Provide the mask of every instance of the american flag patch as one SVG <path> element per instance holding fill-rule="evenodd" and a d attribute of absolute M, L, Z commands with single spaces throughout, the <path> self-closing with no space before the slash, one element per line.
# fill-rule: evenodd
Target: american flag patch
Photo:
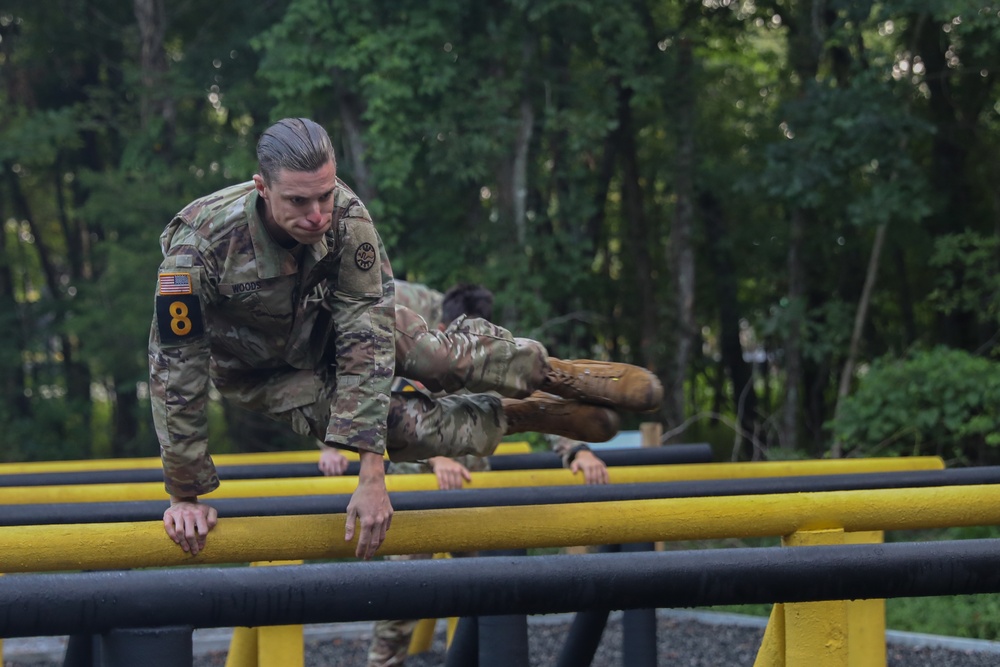
<path fill-rule="evenodd" d="M 191 277 L 189 273 L 163 273 L 159 275 L 159 295 L 184 294 L 192 294 Z"/>

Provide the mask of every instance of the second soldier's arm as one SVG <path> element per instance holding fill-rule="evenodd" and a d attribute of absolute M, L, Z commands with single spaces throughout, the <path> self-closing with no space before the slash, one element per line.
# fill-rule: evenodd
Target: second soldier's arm
<path fill-rule="evenodd" d="M 584 443 L 560 436 L 548 436 L 553 451 L 561 456 L 565 467 L 569 468 L 574 474 L 582 472 L 586 484 L 607 484 L 609 480 L 609 475 L 606 464 L 592 452 L 590 448 Z"/>

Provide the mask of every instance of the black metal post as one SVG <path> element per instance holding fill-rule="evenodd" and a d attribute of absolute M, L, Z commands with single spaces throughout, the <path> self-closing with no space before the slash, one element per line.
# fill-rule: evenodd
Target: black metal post
<path fill-rule="evenodd" d="M 98 664 L 100 643 L 99 636 L 87 634 L 73 634 L 69 636 L 63 662 L 63 667 L 94 667 Z"/>
<path fill-rule="evenodd" d="M 585 667 L 591 665 L 595 656 L 607 624 L 610 609 L 576 612 L 567 634 L 563 647 L 557 660 L 557 667 Z M 594 550 L 598 553 L 617 553 L 620 549 L 620 545 L 600 545 Z"/>
<path fill-rule="evenodd" d="M 657 624 L 655 608 L 643 608 L 641 609 L 625 609 L 623 616 L 623 654 L 622 661 L 623 667 L 657 667 Z M 650 543 L 621 544 L 621 553 L 629 553 L 650 552 L 655 550 L 655 545 Z"/>
<path fill-rule="evenodd" d="M 185 626 L 175 626 L 162 628 L 142 629 L 115 629 L 101 636 L 100 667 L 191 667 L 193 663 L 193 651 L 192 628 Z"/>
<path fill-rule="evenodd" d="M 479 650 L 478 617 L 467 616 L 459 619 L 457 626 L 447 653 L 445 667 L 478 667 Z"/>
<path fill-rule="evenodd" d="M 527 616 L 522 613 L 512 615 L 482 616 L 478 618 L 479 634 L 479 667 L 528 667 L 529 661 Z M 519 559 L 523 559 L 527 553 L 525 549 L 486 551 L 483 556 L 499 558 L 510 558 L 510 563 L 516 564 Z M 524 567 L 530 567 L 530 562 L 524 562 Z"/>

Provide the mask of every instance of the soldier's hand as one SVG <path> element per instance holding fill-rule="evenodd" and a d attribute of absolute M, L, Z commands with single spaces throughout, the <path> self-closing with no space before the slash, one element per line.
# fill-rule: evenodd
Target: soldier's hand
<path fill-rule="evenodd" d="M 357 558 L 370 559 L 382 543 L 391 524 L 393 511 L 385 484 L 384 464 L 381 456 L 372 452 L 361 452 L 361 466 L 358 485 L 348 504 L 345 531 L 345 542 L 354 539 L 356 522 L 360 524 L 356 554 Z"/>
<path fill-rule="evenodd" d="M 324 446 L 321 452 L 318 466 L 321 472 L 326 476 L 336 476 L 343 475 L 347 469 L 349 462 L 347 458 L 340 453 L 337 449 Z"/>
<path fill-rule="evenodd" d="M 575 474 L 582 471 L 586 484 L 607 484 L 609 481 L 609 474 L 605 463 L 590 451 L 586 450 L 581 450 L 576 454 L 570 467 L 571 471 Z"/>
<path fill-rule="evenodd" d="M 169 537 L 186 552 L 196 555 L 205 547 L 207 534 L 217 523 L 217 512 L 215 508 L 198 502 L 197 498 L 191 499 L 180 499 L 171 497 L 171 506 L 164 512 L 163 520 L 165 529 Z"/>
<path fill-rule="evenodd" d="M 437 479 L 439 489 L 446 490 L 461 489 L 463 485 L 463 480 L 467 481 L 471 481 L 471 475 L 468 469 L 459 462 L 447 457 L 434 457 L 427 460 Z"/>

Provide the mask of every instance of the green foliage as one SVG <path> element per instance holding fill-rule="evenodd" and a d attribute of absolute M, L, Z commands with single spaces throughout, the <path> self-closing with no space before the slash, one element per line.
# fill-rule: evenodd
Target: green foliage
<path fill-rule="evenodd" d="M 929 263 L 935 270 L 937 287 L 928 297 L 938 310 L 946 314 L 959 313 L 970 313 L 980 322 L 995 326 L 1000 319 L 1000 275 L 998 257 L 1000 253 L 1000 237 L 989 237 L 967 230 L 962 233 L 942 236 L 936 239 L 934 252 Z"/>
<path fill-rule="evenodd" d="M 886 601 L 886 628 L 903 631 L 995 641 L 1000 639 L 1000 597 L 994 594 L 944 596 L 925 598 L 894 598 Z"/>
<path fill-rule="evenodd" d="M 144 380 L 151 275 L 158 260 L 157 236 L 171 215 L 190 199 L 252 174 L 256 136 L 271 121 L 286 115 L 310 115 L 328 127 L 338 148 L 340 176 L 362 187 L 398 274 L 444 288 L 457 281 L 483 282 L 495 289 L 501 324 L 544 341 L 559 356 L 612 356 L 655 366 L 667 384 L 685 385 L 692 413 L 732 405 L 730 382 L 716 355 L 722 318 L 738 318 L 741 335 L 766 344 L 770 366 L 756 416 L 763 431 L 779 423 L 787 337 L 801 330 L 805 383 L 797 421 L 817 433 L 831 410 L 876 227 L 888 225 L 887 243 L 861 345 L 861 362 L 917 345 L 986 350 L 997 327 L 995 157 L 1000 141 L 994 77 L 1000 33 L 994 12 L 966 0 L 831 2 L 821 17 L 808 15 L 808 3 L 691 2 L 672 0 L 658 3 L 403 1 L 292 0 L 282 3 L 166 3 L 160 63 L 145 60 L 131 3 L 55 1 L 0 10 L 0 324 L 13 333 L 0 347 L 0 425 L 38 422 L 38 437 L 84 450 L 93 429 L 120 429 L 113 403 L 89 402 L 88 384 L 127 394 Z M 977 459 L 993 423 L 985 400 L 959 414 L 957 430 L 939 405 L 912 423 L 906 409 L 888 433 L 858 422 L 850 427 L 893 451 L 942 447 L 959 460 Z M 687 205 L 693 217 L 695 332 L 678 329 L 673 274 L 675 220 Z M 789 219 L 793 211 L 805 220 L 803 299 L 788 300 Z M 682 382 L 672 382 L 678 343 L 703 328 L 712 344 L 695 350 Z M 715 421 L 710 439 L 731 448 Z M 102 448 L 115 438 L 99 430 L 93 441 Z M 57 398 L 24 395 L 45 385 Z"/>
<path fill-rule="evenodd" d="M 931 350 L 915 352 L 904 360 L 888 357 L 876 360 L 864 375 L 857 391 L 844 402 L 840 417 L 832 425 L 837 437 L 855 454 L 860 456 L 919 454 L 941 455 L 955 463 L 986 463 L 996 460 L 995 449 L 1000 443 L 1000 370 L 996 362 L 961 351 L 939 347 Z"/>

